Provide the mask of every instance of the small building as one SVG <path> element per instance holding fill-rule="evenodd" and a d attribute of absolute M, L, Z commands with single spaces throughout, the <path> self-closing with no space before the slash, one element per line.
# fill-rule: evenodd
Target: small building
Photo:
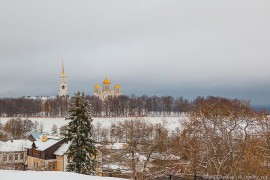
<path fill-rule="evenodd" d="M 30 147 L 32 142 L 28 140 L 10 140 L 5 142 L 1 141 L 0 142 L 0 169 L 16 169 L 21 170 L 25 168 L 27 157 L 27 148 L 29 148 Z"/>
<path fill-rule="evenodd" d="M 60 137 L 51 136 L 47 134 L 41 134 L 37 133 L 33 132 L 35 133 L 30 133 L 28 139 L 33 141 L 31 145 L 27 151 L 27 157 L 28 169 L 32 170 L 47 171 L 61 171 L 66 172 L 67 170 L 66 168 L 68 164 L 68 151 L 70 144 L 71 143 L 64 143 L 64 139 L 60 139 Z M 100 176 L 102 175 L 101 170 L 102 158 L 102 154 L 98 149 L 97 153 L 96 160 L 97 161 L 96 174 Z"/>
<path fill-rule="evenodd" d="M 28 169 L 33 170 L 37 170 L 56 171 L 57 169 L 57 163 L 56 156 L 54 153 L 64 142 L 63 138 L 61 141 L 60 137 L 56 137 L 47 135 L 39 135 L 42 137 L 33 142 L 31 147 L 27 151 L 27 157 Z"/>

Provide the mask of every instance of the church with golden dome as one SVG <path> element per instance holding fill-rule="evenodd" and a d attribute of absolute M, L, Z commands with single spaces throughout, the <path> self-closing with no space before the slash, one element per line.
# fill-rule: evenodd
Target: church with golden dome
<path fill-rule="evenodd" d="M 114 85 L 114 89 L 112 91 L 111 88 L 111 83 L 109 79 L 107 77 L 103 82 L 103 86 L 101 90 L 101 88 L 97 83 L 94 88 L 94 92 L 93 94 L 102 100 L 104 100 L 109 96 L 117 96 L 122 95 L 121 91 L 119 90 L 121 90 L 121 86 L 118 84 Z"/>

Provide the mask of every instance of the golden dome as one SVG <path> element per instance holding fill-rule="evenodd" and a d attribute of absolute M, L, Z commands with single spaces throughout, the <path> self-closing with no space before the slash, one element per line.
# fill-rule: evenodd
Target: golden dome
<path fill-rule="evenodd" d="M 100 87 L 97 83 L 95 86 L 95 89 L 100 89 Z"/>
<path fill-rule="evenodd" d="M 110 80 L 109 80 L 106 78 L 103 82 L 103 84 L 111 84 Z"/>
<path fill-rule="evenodd" d="M 115 85 L 114 88 L 116 89 L 120 89 L 122 87 L 119 85 Z"/>

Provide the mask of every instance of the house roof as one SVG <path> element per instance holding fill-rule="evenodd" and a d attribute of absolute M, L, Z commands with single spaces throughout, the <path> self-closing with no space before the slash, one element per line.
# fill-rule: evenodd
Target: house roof
<path fill-rule="evenodd" d="M 16 152 L 25 151 L 27 147 L 28 148 L 31 148 L 32 142 L 28 140 L 10 140 L 5 142 L 1 141 L 0 142 L 0 152 Z"/>
<path fill-rule="evenodd" d="M 107 147 L 105 148 L 110 149 L 114 149 L 119 150 L 120 149 L 124 149 L 128 146 L 127 143 L 113 143 L 105 146 Z"/>
<path fill-rule="evenodd" d="M 41 151 L 43 151 L 47 149 L 60 141 L 60 139 L 50 139 L 48 138 L 46 142 L 41 141 L 41 139 L 38 140 L 33 142 L 37 148 L 36 150 Z"/>
<path fill-rule="evenodd" d="M 32 135 L 35 139 L 36 140 L 40 139 L 40 133 L 38 132 L 31 132 L 30 135 Z"/>
<path fill-rule="evenodd" d="M 63 155 L 67 152 L 69 147 L 71 144 L 69 141 L 68 143 L 64 143 L 53 153 L 56 155 L 62 156 Z"/>
<path fill-rule="evenodd" d="M 67 142 L 69 143 L 64 143 L 53 153 L 56 155 L 63 156 L 68 150 L 71 144 L 71 142 Z M 94 146 L 97 147 L 97 145 Z"/>

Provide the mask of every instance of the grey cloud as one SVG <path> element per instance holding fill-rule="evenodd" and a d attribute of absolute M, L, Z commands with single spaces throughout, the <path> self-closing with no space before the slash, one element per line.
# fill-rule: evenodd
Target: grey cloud
<path fill-rule="evenodd" d="M 248 99 L 257 104 L 268 104 L 269 95 L 265 92 L 269 91 L 270 70 L 268 70 L 270 53 L 270 15 L 269 10 L 270 2 L 266 0 L 259 1 L 245 0 L 234 1 L 230 0 L 217 1 L 213 0 L 197 1 L 193 0 L 185 1 L 173 0 L 169 1 L 151 0 L 126 1 L 122 0 L 110 1 L 101 0 L 89 1 L 84 0 L 78 1 L 61 0 L 57 1 L 20 1 L 1 1 L 0 6 L 0 79 L 0 96 L 47 95 L 55 95 L 58 91 L 58 79 L 60 72 L 61 61 L 63 57 L 69 81 L 70 94 L 78 89 L 86 91 L 90 94 L 95 83 L 100 83 L 107 75 L 113 82 L 121 84 L 126 94 L 138 94 L 183 96 L 193 98 L 199 95 L 216 95 Z"/>

